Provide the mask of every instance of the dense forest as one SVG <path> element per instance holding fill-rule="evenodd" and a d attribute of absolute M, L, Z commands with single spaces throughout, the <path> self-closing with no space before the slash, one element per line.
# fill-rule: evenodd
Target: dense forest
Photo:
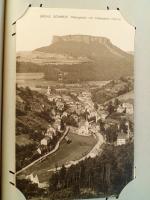
<path fill-rule="evenodd" d="M 104 196 L 108 196 L 114 194 L 118 195 L 128 182 L 130 182 L 132 178 L 133 156 L 133 142 L 125 145 L 119 146 L 108 145 L 103 147 L 104 149 L 102 155 L 95 158 L 89 158 L 84 161 L 79 162 L 77 165 L 73 165 L 68 169 L 65 168 L 65 166 L 62 166 L 61 170 L 53 174 L 49 181 L 50 185 L 49 190 L 50 198 L 51 200 L 55 199 L 73 199 L 74 197 L 79 198 L 87 198 Z"/>
<path fill-rule="evenodd" d="M 33 197 L 37 197 L 41 196 L 43 197 L 47 196 L 47 194 L 44 189 L 38 188 L 38 184 L 34 183 L 34 185 L 30 180 L 26 179 L 16 179 L 16 184 L 18 189 L 23 192 L 23 193 L 26 198 L 26 199 L 30 199 L 31 196 L 31 198 Z"/>
<path fill-rule="evenodd" d="M 86 63 L 67 65 L 64 64 L 60 65 L 55 65 L 51 64 L 39 65 L 35 63 L 29 62 L 17 62 L 17 73 L 37 73 L 37 72 L 46 74 L 45 75 L 45 79 L 53 81 L 58 81 L 58 77 L 60 72 L 63 76 L 63 82 L 72 83 L 80 81 L 102 81 L 114 79 L 119 78 L 123 75 L 127 76 L 131 74 L 131 72 L 123 72 L 117 68 L 114 71 L 116 72 L 110 73 L 108 75 L 108 67 L 105 68 L 101 70 L 97 68 L 97 64 L 95 63 Z M 117 73 L 117 77 L 116 75 Z"/>

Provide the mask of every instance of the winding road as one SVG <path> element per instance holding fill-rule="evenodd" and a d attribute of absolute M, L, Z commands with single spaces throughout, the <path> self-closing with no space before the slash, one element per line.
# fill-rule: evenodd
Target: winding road
<path fill-rule="evenodd" d="M 102 135 L 98 132 L 96 132 L 96 136 L 98 140 L 98 141 L 91 151 L 85 156 L 78 160 L 73 161 L 69 161 L 69 163 L 64 165 L 66 166 L 64 167 L 68 168 L 72 165 L 75 165 L 79 163 L 79 162 L 84 160 L 90 157 L 93 158 L 100 154 L 101 150 L 102 152 L 101 146 L 104 142 L 104 139 Z M 55 172 L 57 170 L 58 172 L 61 168 L 62 167 L 58 167 L 57 169 L 55 168 L 49 169 L 48 172 Z"/>
<path fill-rule="evenodd" d="M 64 167 L 68 168 L 72 165 L 76 165 L 77 164 L 81 161 L 82 161 L 90 157 L 93 158 L 97 156 L 102 151 L 101 146 L 104 142 L 104 139 L 101 133 L 97 131 L 94 133 L 96 134 L 92 136 L 97 138 L 97 142 L 96 144 L 89 153 L 78 160 L 72 161 L 70 161 L 64 165 L 66 166 Z M 70 128 L 69 127 L 68 125 L 67 128 L 63 135 L 59 140 L 56 145 L 54 149 L 41 157 L 31 163 L 25 167 L 20 170 L 16 172 L 16 175 L 18 175 L 29 168 L 30 167 L 39 162 L 44 160 L 47 156 L 51 155 L 56 152 L 59 148 L 60 144 L 65 137 L 68 133 Z M 52 168 L 46 171 L 50 172 L 54 172 L 61 169 L 61 167 L 56 168 Z M 91 98 L 90 100 L 92 101 Z"/>
<path fill-rule="evenodd" d="M 57 143 L 54 149 L 41 157 L 31 163 L 25 167 L 20 170 L 16 172 L 16 176 L 17 175 L 24 171 L 36 163 L 44 159 L 48 156 L 56 152 L 59 148 L 61 142 L 65 137 L 68 133 L 69 131 L 69 127 L 67 127 L 66 130 L 63 135 Z"/>

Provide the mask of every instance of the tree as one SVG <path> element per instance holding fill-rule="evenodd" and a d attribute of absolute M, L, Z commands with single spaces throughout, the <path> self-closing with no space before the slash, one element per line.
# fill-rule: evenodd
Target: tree
<path fill-rule="evenodd" d="M 119 106 L 118 105 L 120 104 L 120 102 L 118 98 L 115 98 L 114 103 L 115 108 Z"/>
<path fill-rule="evenodd" d="M 92 199 L 94 190 L 94 197 L 98 197 L 98 194 L 101 193 L 108 196 L 109 195 L 119 194 L 123 188 L 132 178 L 133 156 L 133 144 L 128 144 L 126 145 L 118 146 L 110 145 L 106 145 L 103 147 L 103 151 L 100 156 L 93 158 L 89 158 L 82 161 L 75 165 L 73 165 L 69 168 L 66 169 L 65 166 L 62 166 L 61 170 L 54 173 L 50 180 L 51 189 L 50 187 L 50 194 L 54 197 L 51 199 L 67 199 L 82 198 L 87 197 Z M 82 191 L 86 191 L 83 195 Z"/>
<path fill-rule="evenodd" d="M 100 127 L 100 131 L 104 132 L 105 130 L 105 126 L 104 128 L 105 123 L 100 119 L 99 118 L 98 123 Z"/>
<path fill-rule="evenodd" d="M 30 180 L 26 179 L 17 179 L 16 181 L 16 185 L 19 190 L 24 194 L 27 199 L 30 197 L 43 196 L 44 192 L 44 190 L 39 188 L 38 189 L 38 185 L 34 183 L 33 184 Z"/>
<path fill-rule="evenodd" d="M 79 197 L 80 191 L 79 185 L 80 184 L 76 183 L 72 186 L 72 190 L 74 198 Z"/>
<path fill-rule="evenodd" d="M 117 126 L 113 125 L 113 126 L 108 127 L 105 131 L 107 142 L 111 143 L 117 141 Z"/>
<path fill-rule="evenodd" d="M 49 189 L 52 193 L 53 192 L 57 191 L 58 188 L 59 178 L 57 171 L 54 175 L 53 173 L 49 181 Z"/>
<path fill-rule="evenodd" d="M 94 106 L 95 110 L 98 110 L 98 104 L 96 103 L 94 103 Z"/>
<path fill-rule="evenodd" d="M 115 108 L 114 107 L 112 104 L 111 100 L 108 105 L 107 110 L 110 116 L 112 113 L 113 113 Z"/>
<path fill-rule="evenodd" d="M 64 165 L 64 163 L 62 166 L 59 174 L 61 179 L 64 179 L 66 175 L 66 169 Z"/>

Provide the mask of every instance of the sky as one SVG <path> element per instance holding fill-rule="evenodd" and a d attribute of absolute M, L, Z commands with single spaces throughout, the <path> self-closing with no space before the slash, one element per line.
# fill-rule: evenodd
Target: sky
<path fill-rule="evenodd" d="M 46 46 L 51 44 L 53 36 L 56 35 L 60 36 L 67 35 L 73 35 L 77 34 L 86 35 L 106 37 L 110 39 L 112 43 L 120 48 L 125 51 L 134 51 L 134 41 L 135 31 L 134 27 L 127 23 L 121 15 L 119 11 L 115 10 L 86 10 L 68 9 L 46 8 L 29 8 L 25 15 L 17 21 L 16 28 L 16 51 L 30 51 L 40 47 Z"/>

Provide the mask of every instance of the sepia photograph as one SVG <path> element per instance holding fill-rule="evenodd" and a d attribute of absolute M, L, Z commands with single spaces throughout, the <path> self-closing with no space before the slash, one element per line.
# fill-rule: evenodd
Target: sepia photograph
<path fill-rule="evenodd" d="M 17 21 L 16 28 L 16 183 L 17 187 L 24 195 L 28 200 L 63 200 L 100 198 L 113 196 L 118 197 L 121 192 L 128 183 L 133 179 L 134 157 L 134 39 L 135 29 L 125 21 L 119 11 L 115 10 L 81 10 L 37 8 L 31 8 L 21 19 Z"/>

